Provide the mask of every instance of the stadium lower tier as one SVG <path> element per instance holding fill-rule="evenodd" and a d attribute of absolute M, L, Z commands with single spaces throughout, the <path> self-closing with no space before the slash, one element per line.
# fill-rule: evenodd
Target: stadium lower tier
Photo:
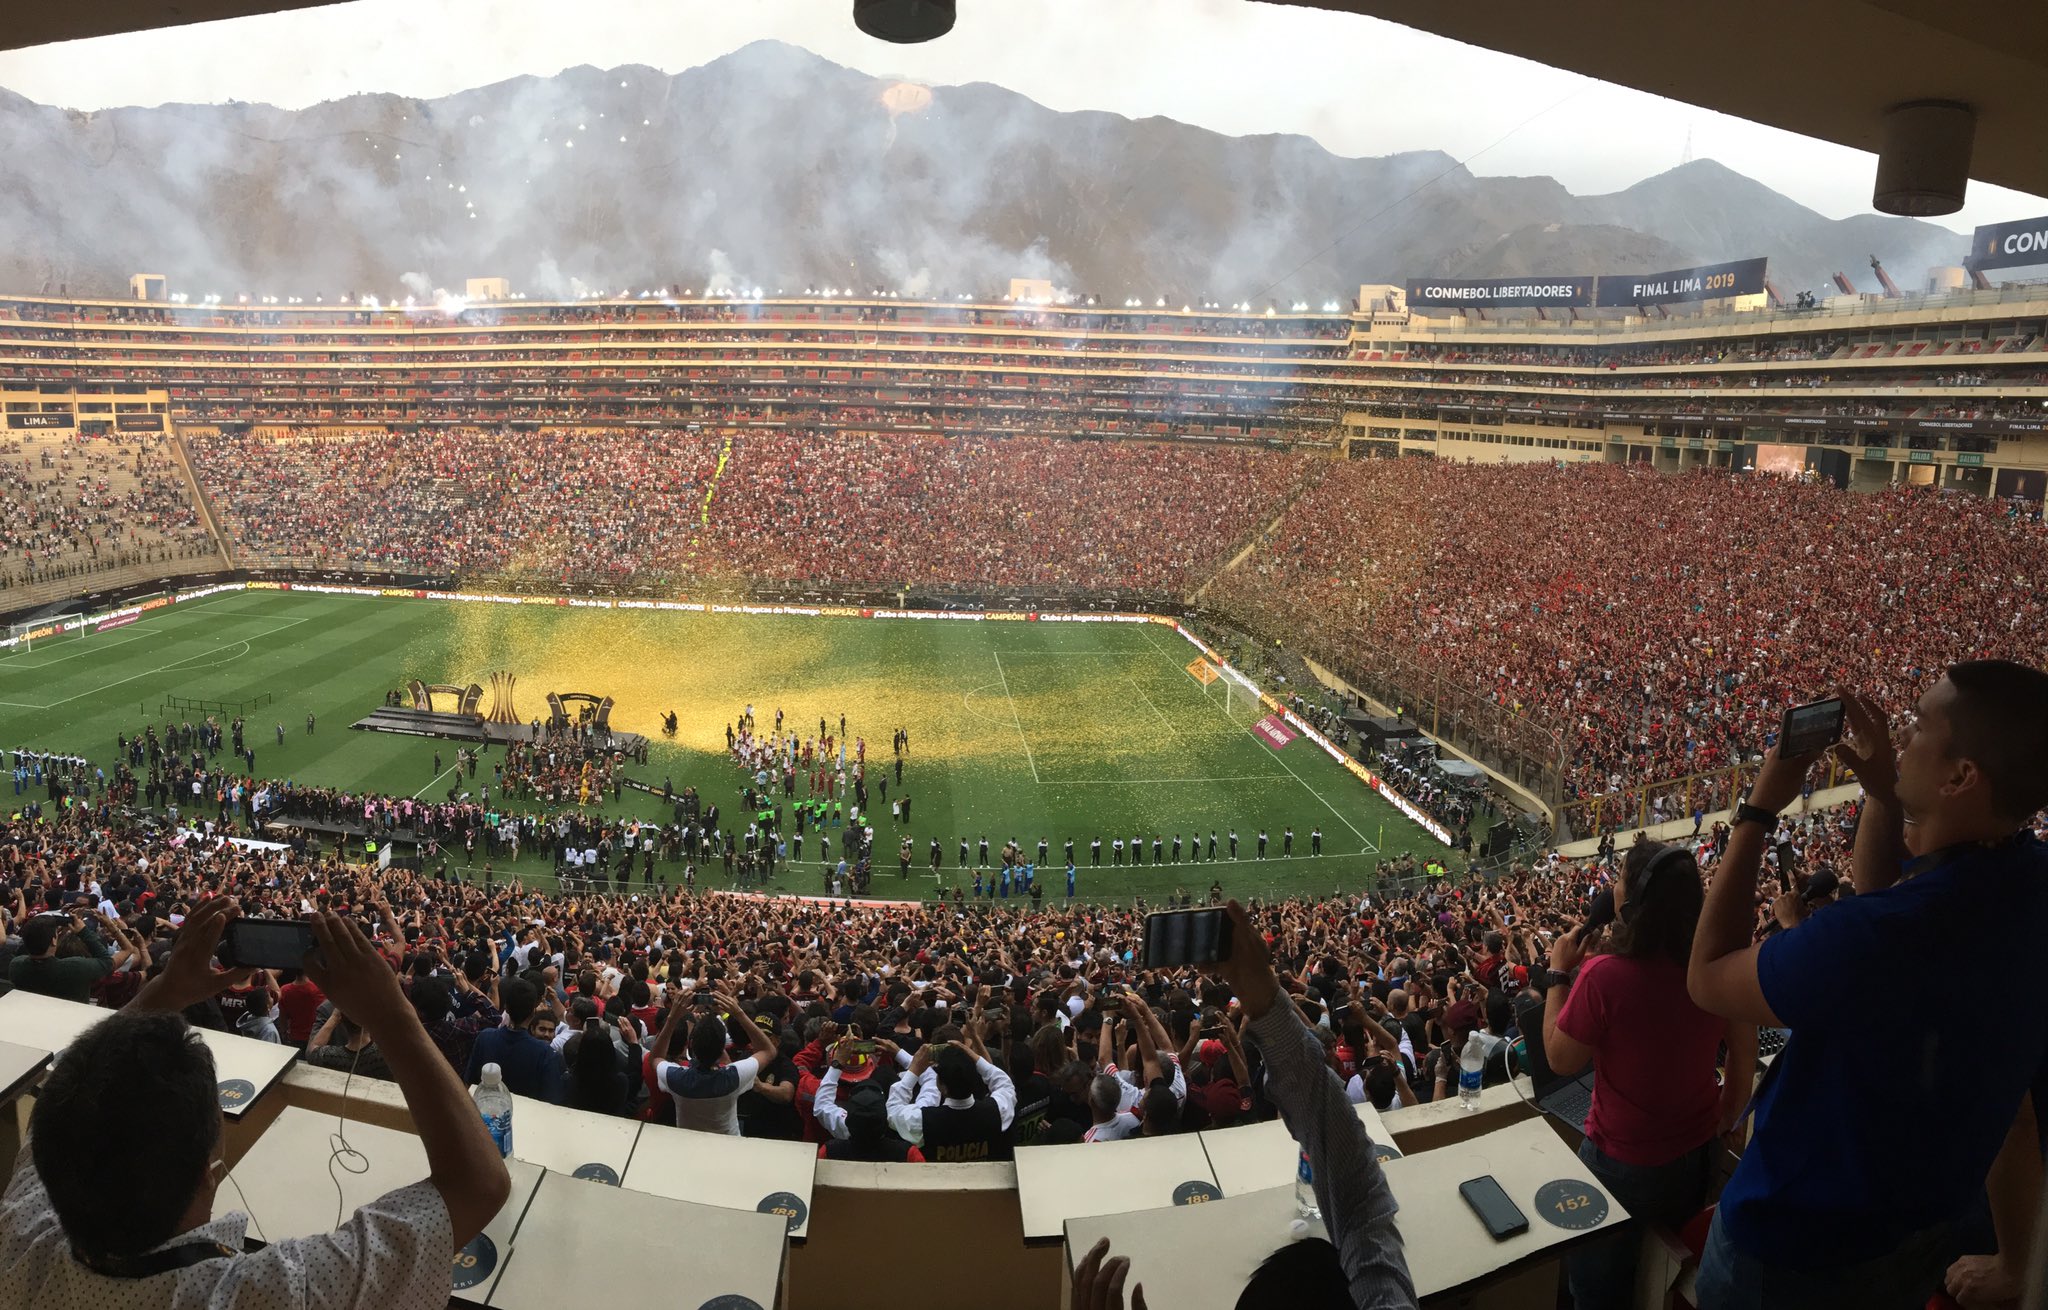
<path fill-rule="evenodd" d="M 277 861 L 276 852 L 201 837 L 180 843 L 85 804 L 0 822 L 16 914 L 86 922 L 60 949 L 73 966 L 60 985 L 18 952 L 0 989 L 0 1048 L 11 1098 L 31 1088 L 51 1057 L 89 1059 L 94 1027 L 153 1007 L 138 961 L 189 950 L 203 896 L 225 891 L 249 918 L 287 919 L 317 900 L 363 929 L 366 963 L 395 970 L 405 992 L 371 1029 L 292 971 L 191 1008 L 224 1115 L 218 1152 L 237 1180 L 216 1211 L 248 1214 L 270 1243 L 310 1236 L 427 1170 L 413 1069 L 394 1052 L 416 1021 L 458 1077 L 475 1083 L 492 1063 L 518 1098 L 505 1145 L 513 1188 L 482 1238 L 456 1252 L 456 1300 L 506 1280 L 557 1303 L 580 1272 L 557 1258 L 563 1241 L 594 1226 L 693 1235 L 679 1247 L 695 1305 L 707 1289 L 744 1288 L 752 1305 L 839 1306 L 848 1280 L 885 1278 L 901 1255 L 873 1236 L 948 1221 L 977 1233 L 925 1262 L 996 1310 L 1057 1304 L 1071 1264 L 1106 1226 L 1147 1286 L 1236 1287 L 1292 1237 L 1302 1097 L 1327 1095 L 1356 1152 L 1308 1143 L 1319 1184 L 1358 1170 L 1398 1202 L 1401 1266 L 1424 1299 L 1490 1288 L 1488 1305 L 1549 1306 L 1559 1298 L 1560 1257 L 1629 1200 L 1574 1158 L 1587 1100 L 1546 1056 L 1545 994 L 1552 939 L 1589 917 L 1620 860 L 1546 858 L 1490 883 L 1476 878 L 1368 897 L 1289 898 L 1249 908 L 1248 927 L 1271 935 L 1276 1006 L 1255 1013 L 1246 972 L 1140 965 L 1143 909 L 1065 904 L 935 907 L 720 895 L 556 897 L 340 862 Z M 1748 930 L 1760 940 L 1841 909 L 1857 810 L 1851 805 L 1789 814 L 1774 855 L 1796 891 L 1758 905 Z M 1489 1236 L 1457 1190 L 1486 1173 L 1535 1221 L 1523 1235 Z M 1724 873 L 1727 836 L 1721 829 L 1683 842 L 1685 877 Z M 1730 1040 L 1729 1075 L 1742 1087 L 1788 1038 L 1766 1029 L 1755 1046 Z M 701 1090 L 664 1066 L 729 1059 L 736 1076 Z M 92 866 L 104 915 L 88 920 L 66 867 Z M 1481 1059 L 1475 1105 L 1462 1105 L 1457 1056 L 1476 1039 Z M 1723 1140 L 1736 1153 L 1767 1148 L 1782 1119 Z M 925 1069 L 940 1059 L 937 1081 L 976 1117 L 948 1116 Z M 340 1131 L 361 1168 L 330 1169 Z M 1712 1094 L 1715 1052 L 1708 1047 L 1696 1073 Z M 13 1135 L 0 1142 L 0 1170 L 16 1165 Z"/>
<path fill-rule="evenodd" d="M 1046 593 L 1211 610 L 1240 629 L 1299 651 L 1348 683 L 1487 758 L 1531 761 L 1575 834 L 1726 805 L 1730 771 L 1761 748 L 1783 706 L 1849 682 L 1904 705 L 1930 671 L 1967 656 L 2044 660 L 2048 537 L 2015 503 L 1902 487 L 1851 495 L 1818 481 L 1699 470 L 1671 477 L 1639 464 L 1465 466 L 1442 460 L 1345 460 L 1272 449 L 1022 437 L 965 439 L 899 434 L 461 428 L 306 439 L 200 429 L 185 438 L 198 503 L 235 564 L 455 577 L 486 586 L 673 594 L 762 591 L 1020 597 Z M 147 465 L 157 504 L 183 485 L 183 463 Z M 61 500 L 68 483 L 48 481 L 34 495 Z"/>

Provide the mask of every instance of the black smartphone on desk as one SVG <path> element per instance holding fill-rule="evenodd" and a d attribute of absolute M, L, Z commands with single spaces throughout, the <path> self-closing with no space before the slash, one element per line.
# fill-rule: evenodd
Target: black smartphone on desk
<path fill-rule="evenodd" d="M 1528 1219 L 1491 1175 L 1465 1181 L 1459 1185 L 1460 1195 L 1496 1241 L 1526 1232 L 1529 1226 Z"/>

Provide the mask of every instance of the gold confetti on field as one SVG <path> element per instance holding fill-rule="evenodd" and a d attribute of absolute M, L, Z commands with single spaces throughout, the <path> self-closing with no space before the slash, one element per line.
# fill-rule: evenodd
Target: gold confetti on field
<path fill-rule="evenodd" d="M 791 728 L 808 738 L 823 715 L 835 734 L 842 713 L 850 735 L 867 737 L 871 756 L 887 757 L 889 734 L 899 724 L 911 730 L 914 754 L 927 760 L 1009 760 L 1026 767 L 1020 730 L 1036 754 L 1035 768 L 1047 779 L 1200 777 L 1216 766 L 1211 752 L 1221 747 L 1244 761 L 1242 727 L 1223 714 L 1221 696 L 1206 699 L 1181 668 L 1148 642 L 1125 646 L 1132 633 L 1098 629 L 1060 633 L 1041 653 L 1018 649 L 1008 627 L 963 633 L 953 626 L 932 631 L 947 644 L 925 649 L 871 620 L 471 604 L 453 610 L 443 653 L 425 639 L 413 658 L 446 666 L 406 670 L 406 676 L 464 684 L 500 669 L 516 675 L 522 719 L 545 718 L 547 693 L 583 692 L 615 698 L 612 725 L 662 743 L 661 716 L 672 709 L 678 717 L 677 747 L 720 753 L 726 728 L 750 702 L 764 729 L 781 707 Z M 1252 757 L 1259 771 L 1283 772 L 1261 754 Z M 1007 667 L 999 668 L 992 653 L 1007 648 Z"/>

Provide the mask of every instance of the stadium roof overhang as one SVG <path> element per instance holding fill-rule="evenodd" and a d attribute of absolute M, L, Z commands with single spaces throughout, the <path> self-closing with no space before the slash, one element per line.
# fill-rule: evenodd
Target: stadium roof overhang
<path fill-rule="evenodd" d="M 1645 4 L 1640 0 L 1553 0 L 1540 4 L 1446 4 L 1438 0 L 1279 0 L 1370 15 L 1592 77 L 1874 153 L 1881 147 L 1883 111 L 1910 100 L 1951 100 L 1971 105 L 1978 115 L 1971 178 L 2038 194 L 2048 192 L 2048 5 L 1980 0 L 1721 0 L 1702 5 Z M 1462 83 L 1446 68 L 1446 83 L 1458 94 L 1485 95 L 1485 87 Z"/>
<path fill-rule="evenodd" d="M 1446 4 L 1439 0 L 1280 0 L 1369 15 L 1873 153 L 1879 146 L 1883 110 L 1902 102 L 1935 98 L 1973 105 L 1978 118 L 1972 178 L 2048 195 L 2048 107 L 2039 90 L 2048 83 L 2048 5 L 1983 0 L 1722 0 L 1703 5 L 1644 4 L 1641 0 L 1550 0 L 1542 5 Z M 92 4 L 16 4 L 0 23 L 0 48 L 17 48 L 99 35 L 314 6 L 327 0 L 102 0 Z M 1460 94 L 1486 94 L 1446 69 L 1446 84 Z"/>

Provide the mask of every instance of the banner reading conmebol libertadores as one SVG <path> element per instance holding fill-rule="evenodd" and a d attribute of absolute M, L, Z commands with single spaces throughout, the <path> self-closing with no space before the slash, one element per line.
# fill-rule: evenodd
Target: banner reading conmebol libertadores
<path fill-rule="evenodd" d="M 1967 262 L 1972 268 L 1983 269 L 2048 264 L 2048 216 L 2000 224 L 1981 226 L 1975 229 Z"/>
<path fill-rule="evenodd" d="M 1679 303 L 1760 294 L 1765 291 L 1766 258 L 1757 258 L 1648 274 L 1599 276 L 1596 303 L 1600 307 L 1622 307 Z"/>
<path fill-rule="evenodd" d="M 1562 308 L 1591 306 L 1596 278 L 1588 276 L 1524 276 L 1482 279 L 1415 279 L 1407 282 L 1407 302 L 1410 307 L 1551 307 Z"/>

